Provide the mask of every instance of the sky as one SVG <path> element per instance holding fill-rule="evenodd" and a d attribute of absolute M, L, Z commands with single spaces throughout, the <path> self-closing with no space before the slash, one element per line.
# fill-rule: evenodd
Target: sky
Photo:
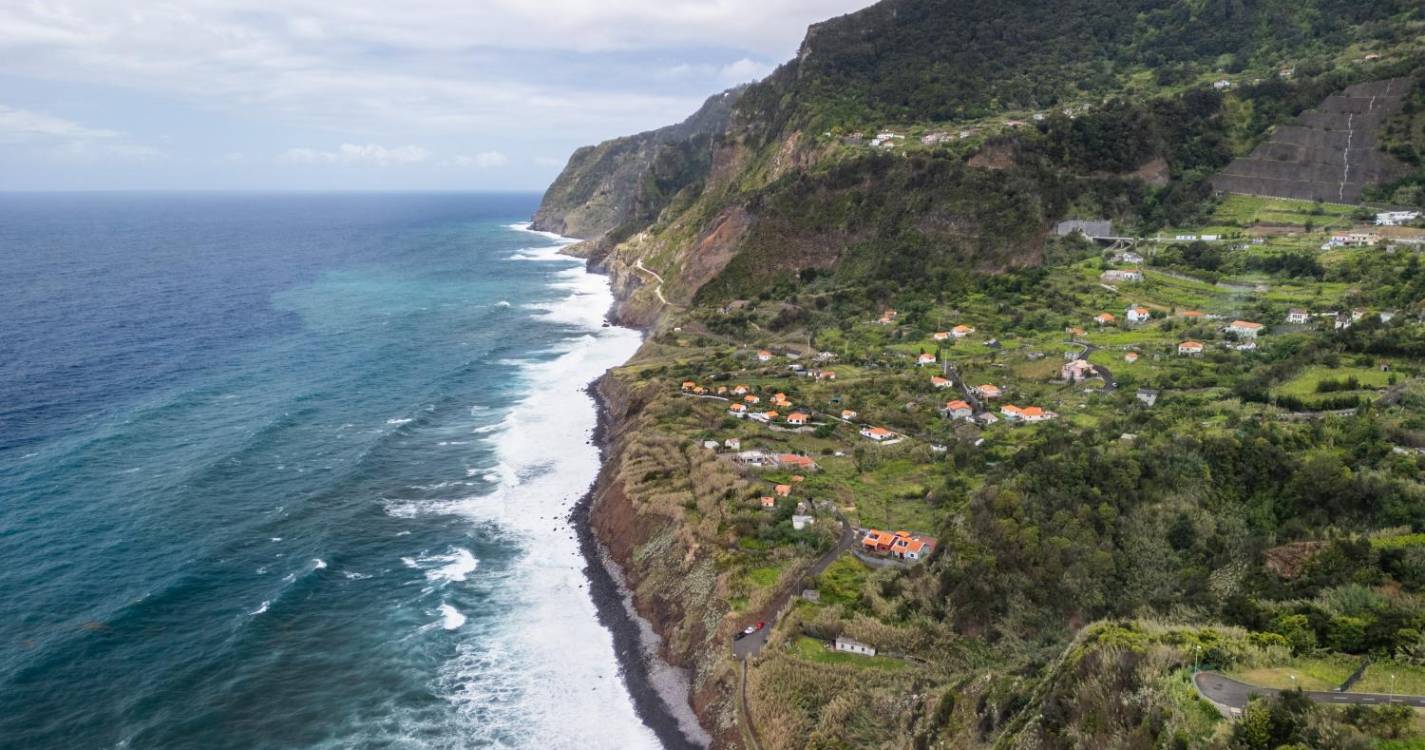
<path fill-rule="evenodd" d="M 0 0 L 0 190 L 245 189 L 464 190 L 543 189 L 576 147 L 680 121 L 718 90 L 761 78 L 794 55 L 808 25 L 868 5 L 869 0 L 22 0 Z"/>

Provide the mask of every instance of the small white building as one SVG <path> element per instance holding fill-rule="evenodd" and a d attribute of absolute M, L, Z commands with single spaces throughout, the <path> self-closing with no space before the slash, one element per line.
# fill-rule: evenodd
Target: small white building
<path fill-rule="evenodd" d="M 834 646 L 836 651 L 851 653 L 867 656 L 876 656 L 876 649 L 872 646 L 860 642 L 844 636 L 838 636 L 835 641 Z"/>
<path fill-rule="evenodd" d="M 1149 321 L 1151 317 L 1151 312 L 1148 308 L 1140 306 L 1131 306 L 1126 309 L 1125 314 L 1126 320 L 1130 323 L 1143 323 Z"/>
<path fill-rule="evenodd" d="M 1286 322 L 1290 324 L 1304 324 L 1309 322 L 1310 315 L 1307 310 L 1299 308 L 1293 308 L 1288 311 L 1286 318 Z"/>
<path fill-rule="evenodd" d="M 722 445 L 716 440 L 707 440 L 703 441 L 703 448 L 710 450 L 716 450 Z"/>
<path fill-rule="evenodd" d="M 1242 320 L 1235 320 L 1224 329 L 1242 338 L 1246 338 L 1255 339 L 1264 327 L 1263 324 Z"/>
<path fill-rule="evenodd" d="M 1411 223 L 1421 218 L 1421 211 L 1392 211 L 1377 213 L 1375 223 L 1378 226 L 1399 226 Z"/>
<path fill-rule="evenodd" d="M 791 518 L 793 528 L 798 531 L 803 530 L 814 523 L 814 517 L 809 515 L 793 515 Z"/>
<path fill-rule="evenodd" d="M 1143 281 L 1143 274 L 1137 270 L 1112 269 L 1105 271 L 1100 275 L 1100 279 L 1104 281 L 1114 281 L 1132 283 L 1139 283 Z"/>
<path fill-rule="evenodd" d="M 741 446 L 740 439 L 736 438 L 730 438 L 725 440 L 723 444 L 726 449 L 733 451 L 741 451 Z"/>

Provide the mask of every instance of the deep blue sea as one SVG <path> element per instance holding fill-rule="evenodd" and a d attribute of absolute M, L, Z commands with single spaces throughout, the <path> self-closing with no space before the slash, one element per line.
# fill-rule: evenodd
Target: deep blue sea
<path fill-rule="evenodd" d="M 627 359 L 639 343 L 636 332 L 601 325 L 611 299 L 604 280 L 556 252 L 556 239 L 514 227 L 534 210 L 538 196 L 524 194 L 0 194 L 0 660 L 0 748 L 633 748 L 658 746 L 635 713 L 580 571 L 585 567 L 565 516 L 597 471 L 594 406 L 581 389 L 600 372 Z"/>

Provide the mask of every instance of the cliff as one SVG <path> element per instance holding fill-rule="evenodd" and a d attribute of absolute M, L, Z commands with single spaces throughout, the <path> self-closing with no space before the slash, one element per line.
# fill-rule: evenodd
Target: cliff
<path fill-rule="evenodd" d="M 731 89 L 710 97 L 696 112 L 681 123 L 579 149 L 546 192 L 532 220 L 534 229 L 585 239 L 595 238 L 631 221 L 649 221 L 680 190 L 700 179 L 706 172 L 711 140 L 725 129 L 741 89 Z"/>

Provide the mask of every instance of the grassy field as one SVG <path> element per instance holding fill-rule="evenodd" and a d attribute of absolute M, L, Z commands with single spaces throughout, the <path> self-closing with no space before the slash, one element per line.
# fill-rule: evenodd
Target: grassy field
<path fill-rule="evenodd" d="M 809 637 L 801 636 L 793 644 L 794 654 L 801 659 L 817 663 L 892 670 L 902 670 L 908 666 L 907 662 L 894 658 L 879 656 L 870 657 L 843 652 L 838 652 L 826 647 L 823 642 Z"/>
<path fill-rule="evenodd" d="M 1351 688 L 1351 692 L 1418 695 L 1425 695 L 1425 668 L 1396 662 L 1377 662 L 1370 665 L 1361 679 Z"/>
<path fill-rule="evenodd" d="M 1324 381 L 1342 381 L 1354 377 L 1362 386 L 1361 390 L 1386 388 L 1391 374 L 1374 368 L 1356 367 L 1346 367 L 1332 368 L 1317 366 L 1308 368 L 1276 389 L 1279 394 L 1308 399 L 1318 396 L 1329 396 L 1348 392 L 1318 393 L 1317 385 Z"/>
<path fill-rule="evenodd" d="M 1252 196 L 1231 194 L 1225 197 L 1217 207 L 1211 220 L 1215 224 L 1231 225 L 1247 227 L 1260 223 L 1304 226 L 1309 222 L 1316 228 L 1351 225 L 1350 214 L 1355 210 L 1354 206 L 1258 196 Z"/>
<path fill-rule="evenodd" d="M 1341 686 L 1360 664 L 1357 659 L 1338 655 L 1327 657 L 1300 657 L 1280 666 L 1258 667 L 1230 673 L 1232 677 L 1257 686 L 1284 689 L 1299 687 L 1306 690 L 1331 690 Z"/>

